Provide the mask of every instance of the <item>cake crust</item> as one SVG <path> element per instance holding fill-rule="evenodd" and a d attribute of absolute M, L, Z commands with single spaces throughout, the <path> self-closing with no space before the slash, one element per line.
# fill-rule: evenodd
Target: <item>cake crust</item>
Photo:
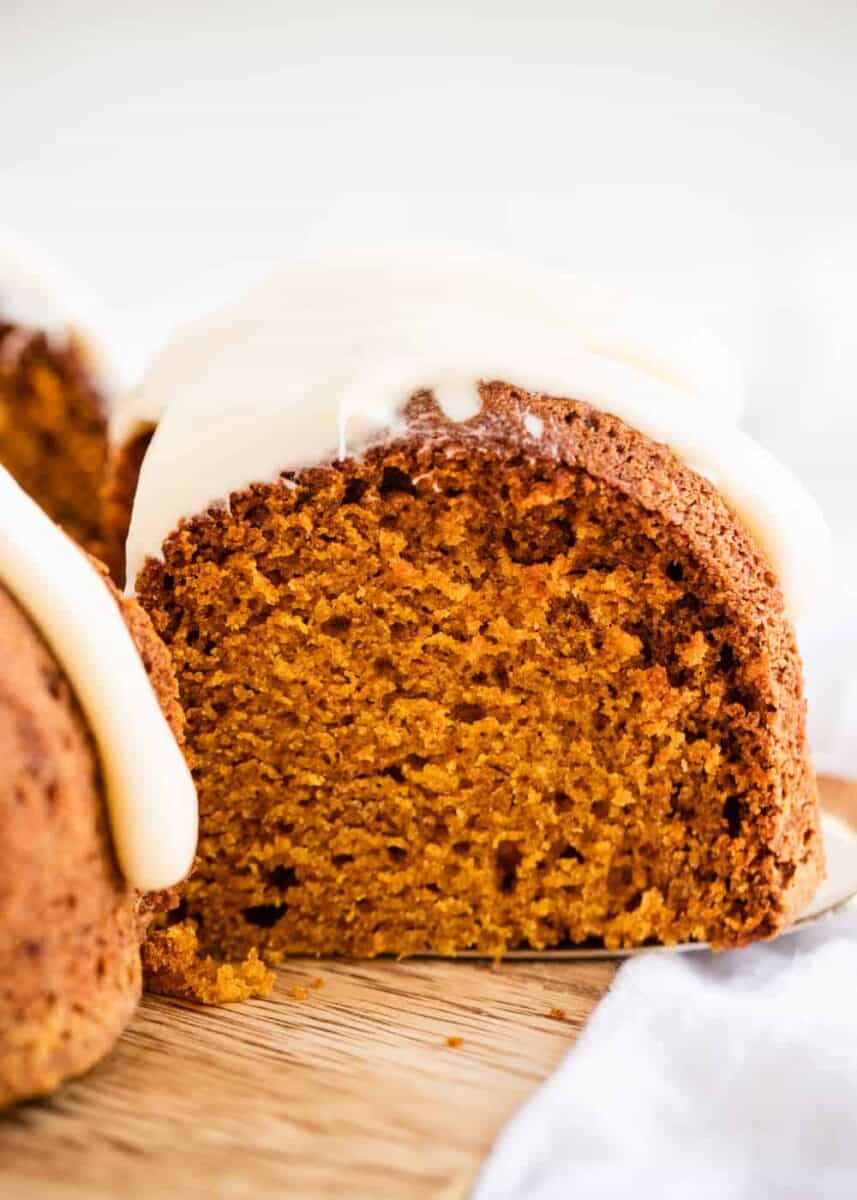
<path fill-rule="evenodd" d="M 731 947 L 778 933 L 811 897 L 824 871 L 816 789 L 807 754 L 800 660 L 780 590 L 769 565 L 713 486 L 658 444 L 587 404 L 535 395 L 499 382 L 482 385 L 482 412 L 468 423 L 449 423 L 428 394 L 411 400 L 407 435 L 354 459 L 286 473 L 277 484 L 255 485 L 179 528 L 137 579 L 138 595 L 173 654 L 188 722 L 188 751 L 200 789 L 200 864 L 183 891 L 203 951 L 240 956 L 255 948 L 274 963 L 285 953 L 405 954 L 473 949 L 494 956 L 521 945 L 538 948 L 595 938 L 612 947 L 693 939 Z"/>
<path fill-rule="evenodd" d="M 42 637 L 10 593 L 0 585 L 0 749 L 5 767 L 0 780 L 0 839 L 8 865 L 0 874 L 0 1107 L 53 1091 L 62 1081 L 85 1072 L 108 1052 L 134 1011 L 141 989 L 140 943 L 153 912 L 171 902 L 167 895 L 141 897 L 122 879 L 114 859 L 97 755 L 92 735 L 65 676 Z M 182 721 L 171 664 L 147 617 L 134 602 L 123 600 L 113 591 L 174 733 L 180 737 Z"/>

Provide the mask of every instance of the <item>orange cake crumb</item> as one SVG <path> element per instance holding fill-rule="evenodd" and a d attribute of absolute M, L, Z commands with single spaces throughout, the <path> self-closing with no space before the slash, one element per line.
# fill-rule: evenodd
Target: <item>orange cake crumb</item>
<path fill-rule="evenodd" d="M 559 1020 L 561 1021 L 566 1019 L 567 1014 L 565 1009 L 558 1007 L 552 1007 L 549 1011 L 548 1016 L 550 1019 Z"/>
<path fill-rule="evenodd" d="M 609 948 L 694 939 L 729 947 L 776 934 L 811 896 L 823 869 L 816 788 L 807 753 L 799 656 L 779 588 L 767 562 L 712 485 L 653 442 L 606 413 L 495 384 L 483 386 L 483 410 L 470 426 L 450 424 L 426 395 L 412 401 L 409 433 L 358 458 L 285 473 L 279 482 L 254 485 L 178 528 L 137 578 L 137 593 L 173 656 L 187 720 L 187 752 L 200 791 L 199 865 L 182 890 L 203 953 L 242 960 L 254 948 L 272 966 L 288 955 L 485 954 L 594 941 Z M 520 449 L 521 412 L 535 414 L 546 430 L 537 448 Z"/>
<path fill-rule="evenodd" d="M 200 954 L 197 932 L 192 922 L 182 921 L 171 926 L 153 931 L 144 946 L 143 955 L 146 987 L 150 991 L 195 1001 L 208 1005 L 217 1005 L 246 1000 L 254 996 L 268 996 L 272 990 L 275 976 L 262 963 L 255 950 L 250 949 L 243 961 L 236 963 L 219 961 L 212 956 Z"/>
<path fill-rule="evenodd" d="M 57 344 L 40 331 L 5 322 L 0 312 L 0 461 L 24 488 L 70 535 L 95 554 L 102 546 L 101 491 L 106 476 L 108 407 L 93 378 L 85 348 L 74 337 Z"/>
<path fill-rule="evenodd" d="M 292 999 L 300 1001 L 307 999 L 307 989 L 302 985 L 295 985 L 290 988 L 289 993 Z"/>
<path fill-rule="evenodd" d="M 459 1036 L 449 1036 L 446 1040 L 446 1045 L 450 1048 L 458 1049 L 463 1045 L 463 1039 Z"/>

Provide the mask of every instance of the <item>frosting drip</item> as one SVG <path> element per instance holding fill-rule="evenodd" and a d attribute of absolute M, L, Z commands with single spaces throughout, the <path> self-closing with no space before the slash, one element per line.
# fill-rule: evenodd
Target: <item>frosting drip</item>
<path fill-rule="evenodd" d="M 820 510 L 796 479 L 772 456 L 735 426 L 742 398 L 738 371 L 716 344 L 651 308 L 581 285 L 578 281 L 500 261 L 460 254 L 376 259 L 360 256 L 329 264 L 302 264 L 278 274 L 229 311 L 182 331 L 155 361 L 149 374 L 113 430 L 120 441 L 142 422 L 159 422 L 142 467 L 127 548 L 130 587 L 147 556 L 159 557 L 164 540 L 181 522 L 255 482 L 275 481 L 279 474 L 354 454 L 405 431 L 403 407 L 414 392 L 430 389 L 449 420 L 465 421 L 479 413 L 479 381 L 503 381 L 528 392 L 588 402 L 669 447 L 694 470 L 710 479 L 771 561 L 793 613 L 813 607 L 830 573 L 830 537 Z M 525 432 L 550 453 L 546 432 L 531 420 Z"/>
<path fill-rule="evenodd" d="M 197 805 L 194 785 L 180 749 L 166 721 L 114 598 L 86 557 L 0 467 L 0 578 L 34 621 L 66 673 L 91 728 L 99 755 L 117 858 L 123 874 L 132 885 L 147 892 L 175 884 L 185 876 L 192 863 L 197 839 Z"/>

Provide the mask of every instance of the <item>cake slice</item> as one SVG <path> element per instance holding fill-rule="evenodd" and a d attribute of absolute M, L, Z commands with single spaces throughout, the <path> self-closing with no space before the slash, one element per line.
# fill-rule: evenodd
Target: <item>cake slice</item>
<path fill-rule="evenodd" d="M 829 566 L 829 537 L 818 510 L 795 479 L 733 425 L 734 403 L 707 395 L 615 322 L 592 320 L 570 284 L 481 269 L 474 261 L 380 262 L 368 260 L 286 271 L 227 316 L 179 339 L 156 364 L 142 394 L 162 415 L 141 469 L 128 545 L 128 581 L 172 655 L 186 718 L 186 750 L 200 793 L 200 847 L 197 868 L 183 888 L 183 910 L 203 953 L 239 958 L 256 948 L 272 963 L 289 954 L 503 954 L 511 950 L 593 942 L 612 948 L 700 940 L 724 948 L 775 935 L 797 916 L 824 874 L 816 786 L 806 747 L 801 668 L 789 612 L 812 602 Z"/>
<path fill-rule="evenodd" d="M 108 323 L 94 300 L 19 238 L 0 232 L 0 461 L 43 509 L 83 546 L 97 554 L 102 548 L 101 494 L 108 457 L 108 427 L 111 407 L 122 386 L 121 375 L 105 350 L 114 340 L 105 331 Z"/>
<path fill-rule="evenodd" d="M 121 598 L 97 566 L 70 542 L 0 468 L 0 756 L 0 840 L 5 858 L 0 877 L 0 1106 L 53 1091 L 63 1080 L 81 1074 L 107 1054 L 134 1011 L 141 989 L 140 946 L 153 913 L 176 900 L 162 889 L 178 882 L 191 865 L 195 836 L 194 788 L 178 748 L 182 723 L 170 659 L 138 604 Z"/>

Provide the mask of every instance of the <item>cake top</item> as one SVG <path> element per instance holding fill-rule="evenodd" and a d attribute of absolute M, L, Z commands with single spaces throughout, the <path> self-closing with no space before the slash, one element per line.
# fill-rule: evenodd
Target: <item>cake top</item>
<path fill-rule="evenodd" d="M 116 855 L 123 874 L 138 889 L 152 891 L 177 883 L 191 867 L 197 841 L 197 805 L 194 785 L 180 749 L 163 714 L 114 597 L 87 557 L 0 468 L 0 579 L 28 613 L 66 673 L 93 734 L 101 764 Z"/>
<path fill-rule="evenodd" d="M 348 255 L 334 262 L 303 263 L 279 272 L 231 309 L 179 333 L 160 355 L 116 427 L 120 440 L 142 422 L 159 422 L 142 467 L 128 542 L 128 576 L 130 587 L 147 556 L 159 557 L 164 540 L 179 523 L 251 484 L 275 480 L 278 474 L 352 455 L 405 432 L 404 406 L 413 393 L 430 389 L 449 420 L 467 421 L 480 411 L 479 381 L 502 381 L 529 392 L 582 401 L 609 412 L 654 440 L 666 443 L 681 460 L 713 482 L 772 563 L 793 614 L 814 605 L 831 571 L 829 533 L 819 509 L 797 480 L 767 452 L 734 426 L 742 404 L 740 373 L 717 343 L 655 307 L 582 285 L 575 279 L 476 254 Z M 538 442 L 543 432 L 531 421 L 525 432 Z"/>
<path fill-rule="evenodd" d="M 326 259 L 301 260 L 265 279 L 232 307 L 181 328 L 151 365 L 145 380 L 115 409 L 111 431 L 114 442 L 123 443 L 138 429 L 158 423 L 175 394 L 184 389 L 183 369 L 190 384 L 204 365 L 213 343 L 247 322 L 290 321 L 295 339 L 308 332 L 318 338 L 324 313 L 341 336 L 346 323 L 351 350 L 365 357 L 399 339 L 409 324 L 412 338 L 423 328 L 441 323 L 450 349 L 465 336 L 465 330 L 456 330 L 454 318 L 460 311 L 488 326 L 499 322 L 543 330 L 580 343 L 600 355 L 626 362 L 736 420 L 744 404 L 743 373 L 734 355 L 706 329 L 689 324 L 684 311 L 593 284 L 571 274 L 532 266 L 505 256 L 455 248 L 361 251 Z"/>
<path fill-rule="evenodd" d="M 121 341 L 111 319 L 94 295 L 83 285 L 69 276 L 40 250 L 15 233 L 0 228 L 0 320 L 43 333 L 51 340 L 63 344 L 73 336 L 85 354 L 94 381 L 107 398 L 119 395 L 128 385 L 128 371 L 117 355 Z"/>

